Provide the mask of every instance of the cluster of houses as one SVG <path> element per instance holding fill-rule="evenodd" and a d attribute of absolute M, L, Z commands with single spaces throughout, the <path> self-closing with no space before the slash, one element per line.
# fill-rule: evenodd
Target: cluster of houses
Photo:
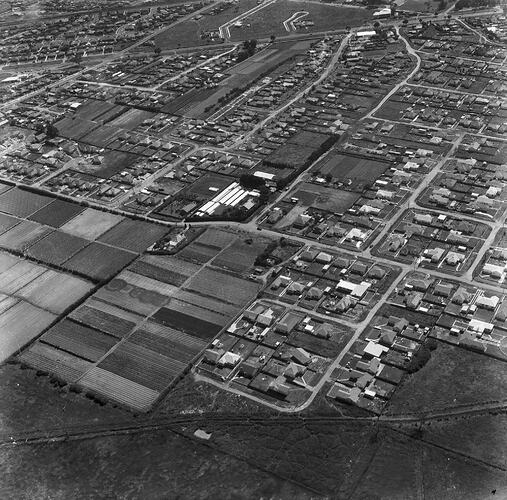
<path fill-rule="evenodd" d="M 16 26 L 4 30 L 5 36 L 0 45 L 0 63 L 5 64 L 56 61 L 60 61 L 79 56 L 88 56 L 109 53 L 127 44 L 131 44 L 157 29 L 203 7 L 204 3 L 196 2 L 187 4 L 177 4 L 160 8 L 152 13 L 149 8 L 135 9 L 103 10 L 98 14 L 72 14 L 66 17 L 61 17 L 25 25 L 20 29 Z"/>
<path fill-rule="evenodd" d="M 281 405 L 300 403 L 307 399 L 329 365 L 330 360 L 317 352 L 319 344 L 329 342 L 329 338 L 336 333 L 336 327 L 329 323 L 318 320 L 309 315 L 300 314 L 290 311 L 285 313 L 285 308 L 266 301 L 257 301 L 223 333 L 218 337 L 204 353 L 196 368 L 198 373 L 222 382 L 227 385 Z M 313 351 L 304 344 L 305 340 L 313 347 Z"/>
<path fill-rule="evenodd" d="M 447 128 L 457 128 L 474 133 L 492 132 L 502 134 L 506 129 L 502 119 L 506 103 L 501 97 L 495 96 L 466 94 L 462 92 L 456 92 L 444 89 L 412 86 L 405 86 L 388 101 L 400 107 L 399 118 L 411 122 L 420 122 L 427 125 L 436 126 L 443 126 Z"/>
<path fill-rule="evenodd" d="M 504 79 L 497 63 L 467 59 L 462 59 L 449 56 L 440 56 L 436 54 L 427 55 L 423 54 L 424 58 L 423 57 L 419 72 L 412 78 L 415 82 L 423 84 L 479 94 L 499 95 L 504 86 Z"/>
<path fill-rule="evenodd" d="M 483 16 L 467 19 L 467 24 L 468 24 L 475 29 L 479 30 L 490 40 L 495 43 L 503 43 L 507 42 L 507 17 L 504 15 L 493 15 L 491 16 Z"/>
<path fill-rule="evenodd" d="M 334 370 L 330 377 L 333 383 L 326 396 L 330 399 L 355 405 L 359 407 L 379 414 L 402 380 L 412 360 L 422 345 L 430 331 L 429 327 L 405 318 L 401 308 L 387 316 L 381 315 L 375 316 L 370 325 L 344 356 L 340 362 L 340 366 Z"/>
<path fill-rule="evenodd" d="M 15 148 L 10 150 L 5 157 L 0 160 L 0 176 L 27 184 L 32 184 L 41 180 L 64 166 L 69 161 L 80 156 L 80 153 L 75 142 L 61 138 L 54 138 L 50 141 L 48 141 L 45 133 L 33 134 L 30 139 L 17 144 Z"/>
<path fill-rule="evenodd" d="M 368 121 L 327 157 L 322 165 L 316 164 L 310 183 L 322 186 L 321 191 L 332 194 L 331 188 L 351 200 L 348 206 L 344 204 L 340 212 L 324 210 L 316 203 L 299 199 L 297 193 L 307 185 L 300 185 L 269 212 L 262 223 L 278 230 L 357 250 L 363 248 L 380 225 L 390 218 L 393 212 L 433 167 L 438 159 L 450 147 L 450 143 L 439 134 L 425 129 L 410 129 L 400 133 L 393 124 Z M 354 174 L 354 169 L 348 171 L 346 167 L 339 167 L 350 162 L 357 162 L 357 158 L 372 162 L 372 169 L 368 170 L 368 176 Z M 328 172 L 327 164 L 336 163 L 336 167 Z M 326 173 L 320 173 L 322 167 Z M 358 193 L 355 197 L 350 193 Z"/>
<path fill-rule="evenodd" d="M 400 45 L 398 50 L 387 50 L 387 42 L 378 40 L 367 43 L 363 41 L 351 41 L 348 47 L 349 53 L 354 54 L 345 64 L 339 65 L 327 79 L 312 88 L 300 102 L 283 113 L 277 122 L 270 124 L 259 132 L 246 147 L 250 150 L 262 155 L 267 155 L 301 130 L 338 135 L 342 135 L 356 118 L 363 116 L 370 107 L 395 84 L 401 73 L 408 71 L 411 61 Z M 369 49 L 382 51 L 380 55 L 368 56 Z M 371 40 L 371 35 L 365 39 Z"/>
<path fill-rule="evenodd" d="M 10 76 L 0 81 L 0 103 L 6 102 L 32 93 L 49 86 L 60 79 L 68 76 L 75 72 L 79 69 L 72 65 L 68 65 L 50 70 L 45 70 L 38 72 L 26 74 L 19 74 L 14 76 Z"/>
<path fill-rule="evenodd" d="M 287 71 L 284 71 L 271 79 L 246 101 L 247 105 L 256 108 L 265 109 L 269 109 L 275 106 L 279 106 L 289 99 L 293 94 L 306 85 L 323 67 L 328 61 L 332 54 L 332 47 L 340 42 L 339 38 L 321 40 L 315 44 L 302 56 L 296 59 L 296 62 L 290 65 Z"/>
<path fill-rule="evenodd" d="M 186 150 L 187 146 L 174 142 L 165 142 L 146 136 L 140 136 L 126 132 L 119 136 L 111 146 L 114 150 L 139 154 L 138 161 L 124 164 L 120 169 L 116 168 L 109 171 L 103 157 L 104 150 L 90 147 L 85 148 L 90 150 L 89 154 L 85 154 L 76 162 L 72 162 L 60 172 L 42 184 L 52 191 L 71 196 L 90 199 L 94 201 L 109 203 L 115 202 L 120 198 L 133 197 L 124 207 L 137 213 L 149 211 L 156 207 L 165 197 L 155 186 L 152 190 L 150 183 L 139 191 L 136 187 L 152 176 L 164 170 L 172 170 L 171 164 L 179 159 L 181 154 Z M 95 171 L 100 171 L 100 175 L 95 175 Z"/>
<path fill-rule="evenodd" d="M 441 55 L 447 55 L 451 57 L 459 57 L 470 58 L 500 62 L 505 58 L 505 51 L 501 46 L 491 43 L 484 43 L 476 33 L 466 27 L 466 25 L 456 20 L 436 20 L 410 26 L 407 32 L 408 36 L 412 45 L 418 50 L 429 53 L 433 53 L 437 52 Z"/>
<path fill-rule="evenodd" d="M 279 270 L 265 292 L 271 298 L 295 305 L 308 310 L 315 310 L 333 316 L 345 317 L 357 322 L 380 297 L 380 291 L 393 276 L 396 272 L 388 266 L 376 264 L 369 260 L 361 258 L 355 258 L 346 254 L 333 254 L 323 251 L 319 251 L 310 247 L 305 249 L 294 257 L 291 262 Z"/>
<path fill-rule="evenodd" d="M 92 69 L 82 75 L 81 79 L 96 82 L 105 82 L 119 85 L 154 86 L 169 78 L 175 77 L 181 72 L 200 62 L 200 55 L 202 53 L 178 54 L 173 54 L 169 56 L 157 57 L 153 54 L 135 54 L 120 58 L 117 62 L 112 62 L 104 68 L 96 70 Z"/>
<path fill-rule="evenodd" d="M 507 247 L 493 246 L 487 252 L 484 260 L 478 269 L 478 275 L 481 280 L 503 286 L 507 286 Z"/>
<path fill-rule="evenodd" d="M 505 189 L 507 181 L 507 174 L 505 165 L 478 161 L 476 158 L 450 160 L 447 164 L 447 169 L 435 179 L 431 186 L 421 197 L 421 204 L 433 208 L 444 209 L 471 215 L 489 220 L 493 220 L 502 213 L 505 207 Z"/>
<path fill-rule="evenodd" d="M 403 261 L 425 267 L 452 273 L 463 272 L 471 262 L 471 256 L 480 249 L 490 231 L 489 226 L 477 222 L 442 214 L 409 209 L 402 216 L 392 227 L 387 238 L 377 244 L 374 251 L 384 257 L 399 261 Z"/>
<path fill-rule="evenodd" d="M 433 320 L 430 335 L 442 341 L 497 358 L 507 360 L 507 355 L 503 352 L 507 334 L 507 300 L 505 295 L 485 288 L 461 284 L 451 280 L 435 279 L 428 275 L 423 275 L 419 273 L 411 273 L 402 282 L 393 293 L 390 300 L 400 306 L 410 309 L 411 313 L 422 313 Z"/>
<path fill-rule="evenodd" d="M 214 88 L 221 82 L 230 76 L 228 70 L 236 64 L 236 53 L 228 51 L 220 57 L 207 62 L 206 64 L 192 70 L 180 77 L 162 85 L 161 89 L 175 93 L 178 95 L 182 95 L 191 90 L 207 88 Z M 208 54 L 198 56 L 201 60 L 209 57 Z M 164 81 L 164 76 L 161 76 L 159 81 Z"/>

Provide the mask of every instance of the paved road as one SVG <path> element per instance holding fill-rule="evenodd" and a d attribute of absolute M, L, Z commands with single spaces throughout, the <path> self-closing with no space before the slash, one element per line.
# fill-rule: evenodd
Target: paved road
<path fill-rule="evenodd" d="M 272 121 L 287 109 L 302 98 L 309 90 L 312 86 L 317 85 L 327 78 L 338 62 L 342 53 L 350 38 L 351 34 L 347 34 L 343 39 L 335 53 L 319 77 L 301 90 L 293 97 L 282 106 L 272 111 L 250 131 L 242 137 L 232 143 L 229 149 L 234 149 L 247 142 L 251 138 L 268 123 Z"/>
<path fill-rule="evenodd" d="M 380 102 L 376 107 L 363 117 L 363 120 L 370 118 L 401 88 L 419 71 L 421 63 L 421 58 L 404 37 L 399 34 L 399 29 L 400 28 L 396 27 L 396 31 L 400 38 L 404 43 L 409 54 L 416 59 L 416 65 L 414 69 L 386 95 Z"/>

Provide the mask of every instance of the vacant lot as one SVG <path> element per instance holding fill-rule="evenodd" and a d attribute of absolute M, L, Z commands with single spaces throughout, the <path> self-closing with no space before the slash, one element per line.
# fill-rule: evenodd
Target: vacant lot
<path fill-rule="evenodd" d="M 212 265 L 223 268 L 239 273 L 246 273 L 253 269 L 256 258 L 264 251 L 269 244 L 270 240 L 263 238 L 256 238 L 255 242 L 248 239 L 249 243 L 244 240 L 239 239 L 236 241 L 217 256 L 212 262 Z"/>
<path fill-rule="evenodd" d="M 331 212 L 343 212 L 352 206 L 359 197 L 358 194 L 347 191 L 325 187 L 308 183 L 303 183 L 288 195 L 288 199 L 293 197 L 298 199 L 298 203 L 310 207 Z"/>
<path fill-rule="evenodd" d="M 331 175 L 334 180 L 342 181 L 349 179 L 356 183 L 359 182 L 369 181 L 371 182 L 377 179 L 386 169 L 390 167 L 390 163 L 376 160 L 344 155 L 335 153 L 331 153 L 325 157 L 325 159 L 314 166 L 313 170 L 320 173 L 322 176 Z"/>

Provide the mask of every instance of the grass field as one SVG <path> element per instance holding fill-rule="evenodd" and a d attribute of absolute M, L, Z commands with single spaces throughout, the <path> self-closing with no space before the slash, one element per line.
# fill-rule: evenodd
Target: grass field
<path fill-rule="evenodd" d="M 302 183 L 286 197 L 289 199 L 293 197 L 299 199 L 298 203 L 303 205 L 321 210 L 340 213 L 345 211 L 353 205 L 360 195 L 355 193 L 308 183 Z"/>
<path fill-rule="evenodd" d="M 104 280 L 109 278 L 120 270 L 134 259 L 136 254 L 94 242 L 89 245 L 75 254 L 74 256 L 65 263 L 65 268 L 82 274 L 96 280 Z"/>
<path fill-rule="evenodd" d="M 29 217 L 30 220 L 57 228 L 61 226 L 82 212 L 85 209 L 76 204 L 61 200 L 54 200 L 54 201 L 40 209 Z"/>
<path fill-rule="evenodd" d="M 331 153 L 313 167 L 313 172 L 319 172 L 323 176 L 330 174 L 334 180 L 342 181 L 349 179 L 356 183 L 372 182 L 378 178 L 386 169 L 390 167 L 390 163 L 371 159 L 367 159 L 345 155 L 335 153 Z"/>
<path fill-rule="evenodd" d="M 61 227 L 61 230 L 73 235 L 87 239 L 94 240 L 123 220 L 121 216 L 104 212 L 90 208 L 88 208 Z"/>
<path fill-rule="evenodd" d="M 316 497 L 304 489 L 279 478 L 267 471 L 253 467 L 233 456 L 167 430 L 163 430 L 149 434 L 142 433 L 131 436 L 112 436 L 74 442 L 48 444 L 31 447 L 3 447 L 0 453 L 0 483 L 7 498 L 49 498 L 56 499 L 105 497 L 110 498 L 191 498 L 197 500 L 212 498 L 243 500 L 262 498 L 290 498 L 294 500 L 309 500 Z"/>
<path fill-rule="evenodd" d="M 242 0 L 238 4 L 216 15 L 203 17 L 197 21 L 193 20 L 184 21 L 158 35 L 155 39 L 155 44 L 163 49 L 201 45 L 208 43 L 206 39 L 201 39 L 200 34 L 205 31 L 210 31 L 215 30 L 228 21 L 257 5 L 257 0 Z"/>
<path fill-rule="evenodd" d="M 13 250 L 23 251 L 42 238 L 52 232 L 52 229 L 46 226 L 41 225 L 35 222 L 29 221 L 21 221 L 21 222 L 2 234 L 0 237 L 0 247 Z"/>
<path fill-rule="evenodd" d="M 212 265 L 226 269 L 241 274 L 246 274 L 253 270 L 256 258 L 264 251 L 270 242 L 270 240 L 266 238 L 258 238 L 253 241 L 249 240 L 238 239 L 231 245 L 223 251 L 212 261 Z"/>
<path fill-rule="evenodd" d="M 53 201 L 52 198 L 40 195 L 27 191 L 16 188 L 14 188 L 0 194 L 0 211 L 8 214 L 20 217 L 27 217 Z"/>
<path fill-rule="evenodd" d="M 259 287 L 257 283 L 228 275 L 209 269 L 205 268 L 192 278 L 186 287 L 189 290 L 194 291 L 200 294 L 228 302 L 235 305 L 242 306 L 252 299 L 257 292 Z"/>
<path fill-rule="evenodd" d="M 0 362 L 4 361 L 26 344 L 32 340 L 46 328 L 56 319 L 56 315 L 48 311 L 44 310 L 24 301 L 18 301 L 0 315 L 0 329 L 2 342 L 2 346 L 0 350 Z"/>
<path fill-rule="evenodd" d="M 49 269 L 18 291 L 17 296 L 21 297 L 36 306 L 50 311 L 56 314 L 60 314 L 81 298 L 92 290 L 93 286 L 92 284 L 78 277 Z"/>
<path fill-rule="evenodd" d="M 448 409 L 455 406 L 467 405 L 494 400 L 503 399 L 507 389 L 507 373 L 503 362 L 471 351 L 439 342 L 436 350 L 432 352 L 430 361 L 419 371 L 406 377 L 391 399 L 387 408 L 387 413 L 421 413 Z"/>
<path fill-rule="evenodd" d="M 28 248 L 27 255 L 43 262 L 57 265 L 61 265 L 78 251 L 84 248 L 89 242 L 81 238 L 59 231 L 54 231 L 36 242 Z"/>
<path fill-rule="evenodd" d="M 285 0 L 279 0 L 242 21 L 244 26 L 240 28 L 230 28 L 232 40 L 241 40 L 255 38 L 268 38 L 273 34 L 279 36 L 288 34 L 283 24 L 284 21 L 291 17 L 294 13 L 304 11 L 310 14 L 303 19 L 306 21 L 313 21 L 314 25 L 306 31 L 310 33 L 332 30 L 343 29 L 347 26 L 359 26 L 369 22 L 372 18 L 372 12 L 365 9 L 344 7 L 312 2 Z"/>
<path fill-rule="evenodd" d="M 135 252 L 141 252 L 145 250 L 168 232 L 166 228 L 160 225 L 152 224 L 146 222 L 124 219 L 124 220 L 97 239 L 98 241 L 121 248 Z"/>

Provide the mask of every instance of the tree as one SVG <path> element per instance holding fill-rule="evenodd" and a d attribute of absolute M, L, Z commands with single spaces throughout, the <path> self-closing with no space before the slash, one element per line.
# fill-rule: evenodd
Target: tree
<path fill-rule="evenodd" d="M 272 43 L 275 41 L 276 37 L 273 33 L 270 37 L 271 44 Z"/>
<path fill-rule="evenodd" d="M 156 56 L 160 56 L 160 55 L 162 51 L 162 49 L 158 46 L 157 46 L 154 48 L 154 52 Z"/>
<path fill-rule="evenodd" d="M 46 133 L 47 137 L 51 139 L 56 137 L 59 135 L 59 131 L 57 127 L 53 124 L 48 124 L 46 128 Z"/>
<path fill-rule="evenodd" d="M 254 189 L 259 189 L 265 185 L 264 180 L 260 177 L 256 176 L 252 174 L 245 173 L 240 176 L 239 181 L 240 185 L 244 188 L 249 190 Z"/>

